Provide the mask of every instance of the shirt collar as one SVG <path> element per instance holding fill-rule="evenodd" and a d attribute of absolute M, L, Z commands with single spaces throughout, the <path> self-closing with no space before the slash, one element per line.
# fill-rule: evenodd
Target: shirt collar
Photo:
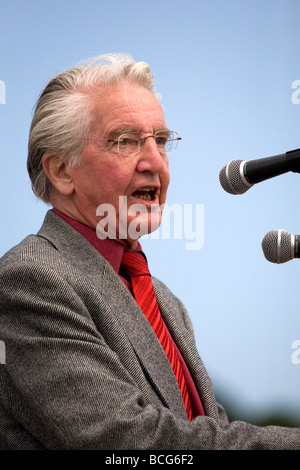
<path fill-rule="evenodd" d="M 125 249 L 124 245 L 116 240 L 110 239 L 108 238 L 104 239 L 100 239 L 97 235 L 96 230 L 78 221 L 67 216 L 58 210 L 53 207 L 52 211 L 64 220 L 82 235 L 85 239 L 91 243 L 94 247 L 111 265 L 116 272 L 119 273 L 121 263 L 123 254 Z M 137 251 L 141 251 L 141 246 L 139 242 L 138 244 Z"/>

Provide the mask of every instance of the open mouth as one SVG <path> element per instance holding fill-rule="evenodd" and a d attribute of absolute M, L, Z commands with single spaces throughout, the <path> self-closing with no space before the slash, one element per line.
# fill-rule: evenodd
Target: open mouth
<path fill-rule="evenodd" d="M 155 192 L 155 188 L 151 187 L 143 187 L 145 188 L 141 188 L 134 192 L 132 195 L 137 198 L 148 201 L 152 201 L 154 198 Z"/>

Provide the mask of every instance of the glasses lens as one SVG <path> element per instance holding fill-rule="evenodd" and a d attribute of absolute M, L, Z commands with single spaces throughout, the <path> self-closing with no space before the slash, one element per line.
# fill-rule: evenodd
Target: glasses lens
<path fill-rule="evenodd" d="M 138 153 L 140 149 L 140 144 L 141 140 L 140 136 L 134 133 L 125 133 L 127 134 L 122 134 L 118 139 L 118 150 L 120 154 L 128 156 L 130 155 L 134 155 Z"/>
<path fill-rule="evenodd" d="M 170 153 L 175 151 L 177 147 L 179 138 L 177 133 L 173 131 L 157 131 L 155 135 L 155 139 L 157 146 L 165 151 L 165 152 Z"/>
<path fill-rule="evenodd" d="M 179 138 L 177 133 L 173 131 L 163 130 L 157 132 L 152 136 L 141 137 L 143 136 L 138 133 L 132 133 L 130 132 L 122 134 L 118 139 L 118 150 L 119 154 L 126 156 L 134 155 L 138 154 L 142 147 L 145 141 L 149 137 L 153 137 L 160 153 L 170 153 L 176 150 Z"/>

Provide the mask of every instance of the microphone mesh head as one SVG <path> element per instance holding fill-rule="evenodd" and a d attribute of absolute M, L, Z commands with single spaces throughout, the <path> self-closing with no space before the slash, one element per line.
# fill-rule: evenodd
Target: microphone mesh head
<path fill-rule="evenodd" d="M 252 185 L 250 184 L 246 184 L 242 177 L 240 169 L 241 165 L 245 160 L 232 160 L 224 167 L 222 169 L 219 174 L 219 179 L 221 185 L 225 191 L 231 194 L 242 194 L 246 192 Z"/>
<path fill-rule="evenodd" d="M 262 243 L 262 247 L 264 254 L 265 258 L 269 261 L 277 264 L 284 263 L 294 258 L 293 252 L 294 242 L 294 235 L 284 230 L 272 230 L 267 233 L 263 239 Z"/>

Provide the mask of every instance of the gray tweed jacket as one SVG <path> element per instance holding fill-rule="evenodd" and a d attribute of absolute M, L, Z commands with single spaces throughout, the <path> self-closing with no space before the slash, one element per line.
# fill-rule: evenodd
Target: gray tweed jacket
<path fill-rule="evenodd" d="M 0 340 L 5 344 L 6 358 L 0 366 L 0 449 L 148 449 L 163 450 L 228 449 L 300 449 L 300 430 L 275 427 L 260 428 L 243 422 L 229 423 L 222 407 L 216 403 L 211 382 L 196 349 L 191 322 L 181 302 L 158 280 L 153 279 L 159 305 L 166 322 L 192 374 L 207 415 L 188 421 L 179 389 L 168 361 L 154 333 L 133 298 L 108 262 L 79 234 L 50 210 L 39 233 L 28 237 L 0 260 Z"/>

